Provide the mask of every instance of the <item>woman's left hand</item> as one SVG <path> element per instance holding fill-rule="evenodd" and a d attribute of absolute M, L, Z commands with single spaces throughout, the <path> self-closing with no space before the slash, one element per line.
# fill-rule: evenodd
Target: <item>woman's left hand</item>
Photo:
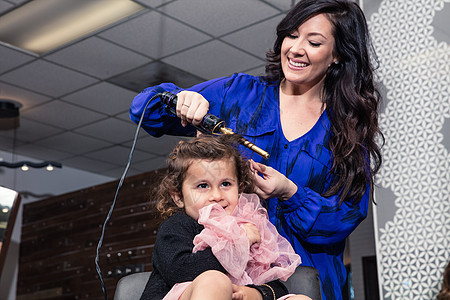
<path fill-rule="evenodd" d="M 289 179 L 284 175 L 278 171 L 273 168 L 256 162 L 250 159 L 251 168 L 255 171 L 254 174 L 255 192 L 261 199 L 265 199 L 277 197 L 282 201 L 286 200 L 290 198 L 296 193 L 297 189 L 296 184 Z M 258 175 L 260 172 L 263 176 Z"/>

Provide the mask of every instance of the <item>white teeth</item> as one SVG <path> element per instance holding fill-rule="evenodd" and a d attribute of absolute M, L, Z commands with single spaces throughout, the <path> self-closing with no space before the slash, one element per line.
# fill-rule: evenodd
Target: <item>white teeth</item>
<path fill-rule="evenodd" d="M 305 67 L 309 64 L 303 63 L 298 63 L 291 60 L 289 60 L 289 63 L 294 66 L 297 67 Z"/>

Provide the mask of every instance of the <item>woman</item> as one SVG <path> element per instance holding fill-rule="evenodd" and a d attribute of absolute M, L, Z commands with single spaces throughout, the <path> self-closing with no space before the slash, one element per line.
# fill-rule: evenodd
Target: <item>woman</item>
<path fill-rule="evenodd" d="M 277 39 L 272 50 L 267 55 L 266 77 L 256 77 L 244 74 L 238 74 L 201 83 L 187 90 L 183 90 L 169 83 L 146 89 L 134 99 L 131 108 L 131 118 L 137 123 L 149 99 L 158 93 L 168 91 L 178 94 L 177 114 L 181 121 L 166 112 L 159 98 L 150 101 L 144 117 L 143 128 L 155 137 L 163 134 L 182 135 L 195 135 L 195 129 L 187 123 L 197 125 L 208 111 L 224 120 L 227 126 L 268 152 L 271 157 L 265 160 L 243 148 L 244 154 L 253 159 L 252 167 L 262 176 L 255 175 L 257 188 L 256 193 L 263 199 L 271 221 L 282 235 L 288 239 L 302 259 L 303 265 L 313 266 L 320 272 L 323 299 L 341 299 L 347 273 L 343 263 L 343 253 L 346 238 L 366 216 L 369 200 L 372 195 L 373 179 L 381 164 L 380 149 L 375 140 L 381 134 L 378 125 L 379 94 L 373 83 L 373 69 L 369 55 L 371 49 L 367 26 L 363 13 L 355 2 L 340 0 L 305 0 L 299 2 L 277 26 Z"/>
<path fill-rule="evenodd" d="M 437 297 L 438 300 L 450 300 L 450 260 L 443 272 L 443 277 L 442 286 L 440 292 Z"/>

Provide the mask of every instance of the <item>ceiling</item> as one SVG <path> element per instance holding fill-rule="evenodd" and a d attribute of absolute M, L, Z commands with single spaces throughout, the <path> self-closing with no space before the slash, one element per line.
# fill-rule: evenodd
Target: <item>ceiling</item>
<path fill-rule="evenodd" d="M 135 15 L 41 56 L 37 56 L 0 44 L 0 98 L 7 98 L 22 103 L 20 125 L 17 130 L 0 130 L 0 150 L 29 157 L 37 160 L 51 160 L 60 162 L 66 166 L 118 179 L 122 174 L 126 165 L 137 126 L 129 120 L 128 109 L 134 96 L 145 87 L 168 81 L 186 87 L 205 80 L 240 72 L 260 75 L 264 74 L 265 54 L 274 42 L 276 26 L 295 0 L 135 0 L 147 8 Z M 163 167 L 167 155 L 180 138 L 168 136 L 155 139 L 141 130 L 128 174 L 133 175 Z M 0 0 L 0 15 L 28 1 L 26 0 Z M 373 12 L 381 0 L 364 0 L 364 9 Z M 443 25 L 435 27 L 437 33 L 448 25 L 442 20 Z"/>
<path fill-rule="evenodd" d="M 128 111 L 131 102 L 135 95 L 144 88 L 165 81 L 175 82 L 183 88 L 205 80 L 238 72 L 264 74 L 265 53 L 273 43 L 276 25 L 291 6 L 291 0 L 188 0 L 138 0 L 146 9 L 139 13 L 81 39 L 39 57 L 0 44 L 0 98 L 7 98 L 21 103 L 19 128 L 15 130 L 0 130 L 0 150 L 29 157 L 36 160 L 51 160 L 60 162 L 66 166 L 119 179 L 124 171 L 137 126 L 129 120 Z M 163 167 L 167 155 L 180 138 L 168 136 L 155 139 L 141 130 L 128 174 L 132 175 Z M 28 1 L 22 0 L 2 0 L 0 4 L 0 13 L 2 14 Z"/>

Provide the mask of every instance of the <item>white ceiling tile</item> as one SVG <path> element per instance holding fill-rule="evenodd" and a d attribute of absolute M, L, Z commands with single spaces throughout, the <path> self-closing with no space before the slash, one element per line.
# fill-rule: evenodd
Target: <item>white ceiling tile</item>
<path fill-rule="evenodd" d="M 120 44 L 143 54 L 157 59 L 174 53 L 183 49 L 185 49 L 210 39 L 210 37 L 194 29 L 154 11 L 152 11 L 120 25 L 119 25 L 100 34 L 100 36 L 107 39 Z"/>
<path fill-rule="evenodd" d="M 266 57 L 266 52 L 274 47 L 273 46 L 276 39 L 276 28 L 278 24 L 285 15 L 278 15 L 265 21 L 244 29 L 223 37 L 221 39 L 259 57 L 264 58 Z"/>
<path fill-rule="evenodd" d="M 151 7 L 157 7 L 162 5 L 174 1 L 172 0 L 133 0 L 136 2 L 141 4 L 150 6 Z"/>
<path fill-rule="evenodd" d="M 215 36 L 222 35 L 272 16 L 279 13 L 280 11 L 262 2 L 255 3 L 255 0 L 207 0 L 179 0 L 162 7 L 160 10 L 174 17 Z"/>
<path fill-rule="evenodd" d="M 114 118 L 109 118 L 77 129 L 75 131 L 80 133 L 113 143 L 121 143 L 127 141 L 133 140 L 134 138 L 137 126 L 130 120 L 128 122 L 124 121 Z"/>
<path fill-rule="evenodd" d="M 21 4 L 26 2 L 30 0 L 7 0 L 10 2 L 16 4 Z"/>
<path fill-rule="evenodd" d="M 146 134 L 146 136 L 141 137 L 138 139 L 135 147 L 140 150 L 156 154 L 164 157 L 164 160 L 179 141 L 190 139 L 187 137 L 174 136 L 166 135 L 157 138 Z M 127 146 L 131 146 L 131 143 L 126 143 Z"/>
<path fill-rule="evenodd" d="M 139 162 L 135 163 L 132 163 L 132 167 L 135 169 L 140 170 L 143 172 L 147 172 L 152 171 L 158 169 L 164 168 L 167 166 L 166 162 L 166 158 L 162 157 L 157 157 L 157 158 Z"/>
<path fill-rule="evenodd" d="M 266 2 L 268 2 L 283 11 L 288 11 L 292 6 L 292 0 L 266 0 Z M 294 1 L 297 2 L 299 1 Z"/>
<path fill-rule="evenodd" d="M 14 132 L 12 131 L 1 131 L 2 133 L 0 136 L 0 150 L 11 152 L 15 152 L 15 149 L 20 145 L 24 143 L 25 142 L 18 141 L 14 141 Z"/>
<path fill-rule="evenodd" d="M 94 76 L 104 79 L 129 70 L 149 62 L 150 59 L 112 43 L 96 37 L 92 37 L 62 49 L 47 56 L 46 59 Z"/>
<path fill-rule="evenodd" d="M 248 70 L 244 73 L 250 74 L 248 75 L 259 76 L 265 76 L 265 64 L 262 64 L 262 65 L 253 69 Z"/>
<path fill-rule="evenodd" d="M 102 171 L 102 175 L 111 177 L 116 178 L 118 179 L 122 177 L 124 171 L 125 171 L 123 167 L 121 167 L 117 168 L 108 170 Z M 128 177 L 136 175 L 143 173 L 143 171 L 135 169 L 130 167 L 127 171 L 126 177 Z"/>
<path fill-rule="evenodd" d="M 111 144 L 97 139 L 85 136 L 72 132 L 64 132 L 64 133 L 48 138 L 41 140 L 35 143 L 44 147 L 52 148 L 57 150 L 80 155 L 97 150 L 111 146 Z"/>
<path fill-rule="evenodd" d="M 160 84 L 164 82 L 170 82 L 180 87 L 189 87 L 204 81 L 206 80 L 183 70 L 162 62 L 160 61 L 154 61 L 154 62 L 147 64 L 133 70 L 108 79 L 108 82 L 115 84 L 134 91 L 138 93 L 148 87 Z"/>
<path fill-rule="evenodd" d="M 72 129 L 98 120 L 106 117 L 105 115 L 80 107 L 60 101 L 52 101 L 23 112 L 23 116 L 30 119 L 42 122 L 46 124 L 55 126 L 59 128 Z"/>
<path fill-rule="evenodd" d="M 52 99 L 49 97 L 25 90 L 26 89 L 16 87 L 9 84 L 4 83 L 0 82 L 0 98 L 4 98 L 12 100 L 19 102 L 22 106 L 20 109 L 20 113 L 36 105 L 39 105 Z"/>
<path fill-rule="evenodd" d="M 10 3 L 4 1 L 0 1 L 0 14 L 3 14 L 4 13 L 13 7 L 14 7 L 14 5 Z"/>
<path fill-rule="evenodd" d="M 253 68 L 261 64 L 264 60 L 251 56 L 224 43 L 217 40 L 199 46 L 164 59 L 162 60 L 165 62 L 204 78 L 210 79 L 218 77 L 225 76 L 238 72 Z"/>
<path fill-rule="evenodd" d="M 66 159 L 73 156 L 73 154 L 68 153 L 61 151 L 56 150 L 50 147 L 45 147 L 35 144 L 28 143 L 20 145 L 16 149 L 16 153 L 25 156 L 39 160 L 45 160 L 55 161 L 59 162 L 61 160 Z"/>
<path fill-rule="evenodd" d="M 26 88 L 36 92 L 51 96 L 58 97 L 98 81 L 96 79 L 43 60 L 37 60 L 23 66 L 0 76 L 0 81 L 2 81 Z"/>
<path fill-rule="evenodd" d="M 4 137 L 12 139 L 14 139 L 14 135 L 17 134 L 13 131 L 15 130 L 0 130 L 0 137 Z M 10 141 L 12 147 L 14 141 Z"/>
<path fill-rule="evenodd" d="M 79 156 L 67 159 L 61 161 L 62 164 L 70 167 L 87 171 L 95 173 L 101 173 L 106 170 L 114 169 L 118 167 L 117 165 L 104 162 L 84 157 L 80 156 Z"/>
<path fill-rule="evenodd" d="M 126 112 L 119 114 L 115 116 L 115 118 L 123 120 L 128 122 L 128 121 L 132 120 L 130 118 L 129 112 Z"/>
<path fill-rule="evenodd" d="M 90 86 L 84 89 L 63 97 L 61 98 L 64 100 L 111 116 L 119 113 L 128 112 L 131 103 L 136 94 L 136 92 L 105 82 L 101 82 L 101 83 Z"/>
<path fill-rule="evenodd" d="M 6 46 L 0 44 L 0 74 L 12 69 L 13 68 L 30 61 L 35 59 L 36 58 L 32 56 L 16 50 L 10 48 Z"/>
<path fill-rule="evenodd" d="M 29 143 L 40 139 L 48 137 L 55 134 L 61 133 L 64 130 L 51 126 L 47 125 L 24 118 L 20 118 L 20 126 L 16 130 L 15 135 L 16 133 L 16 139 L 20 141 Z M 0 135 L 3 135 L 7 132 L 3 131 L 0 131 Z"/>
<path fill-rule="evenodd" d="M 92 159 L 96 159 L 101 161 L 122 165 L 124 169 L 128 161 L 131 148 L 132 147 L 128 148 L 123 146 L 113 146 L 83 155 Z M 137 149 L 134 149 L 132 157 L 132 162 L 137 162 L 156 158 L 157 156 L 152 154 L 141 151 Z"/>

